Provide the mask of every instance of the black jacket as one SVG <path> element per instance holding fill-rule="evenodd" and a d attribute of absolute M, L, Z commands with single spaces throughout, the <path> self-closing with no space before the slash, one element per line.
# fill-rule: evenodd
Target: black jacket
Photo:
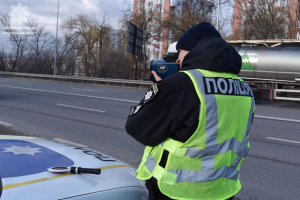
<path fill-rule="evenodd" d="M 126 127 L 127 133 L 141 143 L 148 146 L 156 146 L 168 138 L 183 142 L 187 141 L 195 131 L 198 125 L 200 102 L 190 78 L 185 73 L 179 72 L 166 77 L 164 80 L 158 82 L 157 85 L 158 90 L 157 94 L 150 97 L 153 98 L 145 103 L 145 96 L 139 105 L 141 107 L 135 111 L 137 112 L 131 112 L 127 120 Z M 213 37 L 202 39 L 185 57 L 182 64 L 182 71 L 196 69 L 202 69 L 221 72 L 228 72 L 238 74 L 241 68 L 242 61 L 240 56 L 232 46 L 222 39 Z M 152 90 L 149 95 L 153 94 Z"/>

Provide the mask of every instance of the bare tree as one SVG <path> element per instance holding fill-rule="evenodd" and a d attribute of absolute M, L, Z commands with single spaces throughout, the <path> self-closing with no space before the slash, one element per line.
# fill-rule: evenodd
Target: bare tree
<path fill-rule="evenodd" d="M 105 13 L 101 20 L 97 20 L 95 16 L 79 15 L 74 16 L 65 21 L 62 26 L 63 37 L 58 40 L 58 49 L 57 66 L 58 74 L 69 75 L 75 75 L 78 68 L 82 67 L 85 76 L 105 77 L 114 78 L 130 78 L 130 67 L 131 61 L 128 53 L 125 52 L 125 47 L 124 32 L 118 32 L 118 40 L 114 49 L 111 39 L 111 27 L 107 25 L 108 19 Z M 7 71 L 15 71 L 46 74 L 53 74 L 54 46 L 55 41 L 53 36 L 47 31 L 44 25 L 33 19 L 29 20 L 24 31 L 25 35 L 11 29 L 9 14 L 0 14 L 0 20 L 5 32 L 8 36 L 12 49 L 0 49 L 0 70 Z"/>
<path fill-rule="evenodd" d="M 107 66 L 106 71 L 106 73 L 107 77 L 111 78 L 126 79 L 130 79 L 131 77 L 131 62 L 130 57 L 128 54 L 124 54 L 124 51 L 121 49 L 116 49 L 112 48 L 107 51 L 106 51 L 102 54 L 103 58 L 101 60 L 101 64 L 105 66 Z"/>
<path fill-rule="evenodd" d="M 28 72 L 50 73 L 51 73 L 51 68 L 52 68 L 51 64 L 51 60 L 50 59 L 50 64 L 45 65 L 45 62 L 42 62 L 46 59 L 41 57 L 44 55 L 48 55 L 50 53 L 49 49 L 50 45 L 52 45 L 54 40 L 52 35 L 47 31 L 45 29 L 45 25 L 40 23 L 35 19 L 29 19 L 26 25 L 30 28 L 30 34 L 28 35 L 27 46 L 29 52 L 28 53 L 29 58 L 30 56 L 30 61 L 26 67 Z M 50 69 L 45 69 L 46 66 L 50 67 L 48 68 Z"/>
<path fill-rule="evenodd" d="M 101 59 L 101 55 L 100 51 L 102 51 L 103 47 L 108 46 L 105 44 L 109 43 L 109 37 L 108 33 L 110 28 L 105 25 L 107 19 L 108 18 L 104 17 L 101 23 L 97 22 L 96 18 L 89 17 L 88 15 L 79 15 L 70 18 L 66 21 L 65 21 L 62 27 L 67 30 L 68 30 L 77 36 L 76 45 L 78 50 L 78 54 L 83 61 L 84 65 L 84 71 L 86 76 L 105 76 L 105 72 L 99 64 L 99 59 Z"/>
<path fill-rule="evenodd" d="M 40 74 L 53 74 L 53 63 L 54 57 L 53 50 L 50 48 L 46 48 L 48 49 L 43 49 L 43 50 L 39 52 L 39 57 L 36 63 L 34 68 L 30 68 L 26 71 L 25 72 L 35 73 Z M 32 57 L 35 58 L 35 57 L 36 56 Z"/>
<path fill-rule="evenodd" d="M 74 34 L 68 30 L 66 30 L 65 29 L 63 38 L 58 41 L 58 49 L 57 70 L 58 74 L 65 75 L 75 75 L 76 61 L 78 57 L 77 44 L 78 38 L 76 34 Z"/>
<path fill-rule="evenodd" d="M 291 39 L 296 37 L 297 23 L 297 19 L 296 14 L 298 9 L 296 5 L 292 3 L 288 4 L 287 1 L 275 0 L 257 0 L 253 1 L 249 0 L 237 0 L 235 3 L 235 10 L 234 22 L 235 26 L 233 34 L 233 39 L 248 39 L 246 40 L 255 39 Z"/>
<path fill-rule="evenodd" d="M 194 25 L 203 22 L 208 22 L 216 25 L 216 21 L 213 15 L 217 8 L 217 1 L 197 0 L 174 0 L 169 15 L 170 16 L 163 21 L 163 26 L 169 29 L 171 33 L 171 38 L 168 38 L 173 42 L 177 41 L 182 34 L 188 29 Z M 226 33 L 224 29 L 226 25 L 227 17 L 229 16 L 222 16 L 222 12 L 220 12 L 219 26 L 219 30 L 222 35 L 226 36 Z M 220 0 L 220 6 L 226 6 L 230 2 L 227 0 Z"/>
<path fill-rule="evenodd" d="M 7 60 L 7 55 L 5 51 L 4 52 L 4 48 L 2 48 L 0 52 L 0 71 L 6 71 L 7 66 L 8 68 L 7 63 L 7 62 L 6 58 Z"/>
<path fill-rule="evenodd" d="M 26 46 L 27 41 L 27 37 L 24 33 L 23 35 L 19 34 L 18 35 L 18 30 L 13 29 L 11 25 L 11 21 L 10 17 L 8 13 L 0 13 L 0 22 L 3 28 L 4 28 L 4 32 L 8 35 L 9 39 L 10 44 L 11 43 L 12 47 L 12 51 L 6 54 L 6 57 L 7 58 L 2 57 L 1 61 L 4 69 L 12 72 L 19 71 L 26 66 L 26 65 L 28 61 L 26 58 L 27 47 Z M 3 57 L 5 54 L 2 53 Z M 5 65 L 7 66 L 5 68 L 4 65 Z"/>
<path fill-rule="evenodd" d="M 189 1 L 176 0 L 173 2 L 174 6 L 172 10 L 171 9 L 170 17 L 165 20 L 164 22 L 164 26 L 169 27 L 170 30 L 172 34 L 172 38 L 170 39 L 173 41 L 177 41 L 182 34 L 188 29 L 192 26 L 199 23 L 200 22 L 211 22 L 211 15 L 212 13 L 213 3 L 206 1 L 193 1 L 191 0 Z"/>
<path fill-rule="evenodd" d="M 25 27 L 19 27 L 23 29 L 21 30 L 11 26 L 11 21 L 10 17 L 8 13 L 0 13 L 0 21 L 5 32 L 8 35 L 11 46 L 11 50 L 8 48 L 6 51 L 2 50 L 0 57 L 1 69 L 3 70 L 15 72 L 17 71 L 22 72 L 45 73 L 51 73 L 52 69 L 52 57 L 50 52 L 53 39 L 50 33 L 45 30 L 45 26 L 34 19 L 29 19 Z"/>
<path fill-rule="evenodd" d="M 108 18 L 107 15 L 107 13 L 105 13 L 102 18 L 102 20 L 103 21 L 99 22 L 98 21 L 94 15 L 93 16 L 92 21 L 94 25 L 94 28 L 97 33 L 98 42 L 97 43 L 97 56 L 94 57 L 95 61 L 97 64 L 96 74 L 99 76 L 106 77 L 107 77 L 106 73 L 108 65 L 106 65 L 101 62 L 102 58 L 102 54 L 106 51 L 107 51 L 108 47 L 109 47 L 110 35 L 109 33 L 111 29 L 112 28 L 107 25 Z"/>
<path fill-rule="evenodd" d="M 140 67 L 144 69 L 144 78 L 146 78 L 147 71 L 149 64 L 150 54 L 147 50 L 147 46 L 151 45 L 155 48 L 158 48 L 158 43 L 162 40 L 164 29 L 161 25 L 162 21 L 161 16 L 158 11 L 154 8 L 146 5 L 142 8 L 134 8 L 133 4 L 127 1 L 123 1 L 123 7 L 120 12 L 123 12 L 123 17 L 121 21 L 120 20 L 122 30 L 127 33 L 130 22 L 137 26 L 137 27 L 143 31 L 143 38 L 142 57 L 136 60 L 137 61 L 135 65 L 136 68 L 135 79 L 138 79 L 137 75 Z M 134 59 L 134 55 L 132 55 L 132 59 Z M 126 41 L 128 36 L 125 36 Z M 133 70 L 132 72 L 132 78 L 133 76 Z M 142 76 L 138 77 L 142 79 Z"/>
<path fill-rule="evenodd" d="M 77 16 L 69 18 L 68 20 L 64 22 L 63 27 L 65 29 L 66 29 L 76 35 L 77 35 L 78 39 L 76 42 L 77 42 L 78 51 L 82 58 L 85 68 L 84 67 L 85 75 L 90 77 L 93 72 L 92 71 L 92 60 L 91 58 L 92 54 L 92 50 L 95 45 L 96 41 L 97 40 L 92 38 L 92 36 L 96 34 L 94 33 L 93 35 L 92 30 L 91 20 L 89 16 L 85 15 L 77 15 Z"/>

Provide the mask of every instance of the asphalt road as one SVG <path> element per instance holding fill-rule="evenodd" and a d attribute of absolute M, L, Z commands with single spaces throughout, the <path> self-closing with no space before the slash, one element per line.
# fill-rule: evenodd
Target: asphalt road
<path fill-rule="evenodd" d="M 87 145 L 92 148 L 117 158 L 137 167 L 142 155 L 143 146 L 126 134 L 124 127 L 131 106 L 136 105 L 145 93 L 145 89 L 138 89 L 100 86 L 94 85 L 47 81 L 0 77 L 0 134 L 20 134 L 43 137 L 51 139 L 60 138 Z M 290 102 L 273 102 L 263 101 L 256 104 L 256 115 L 251 129 L 250 136 L 251 149 L 242 166 L 241 179 L 243 187 L 236 197 L 243 200 L 247 199 L 288 200 L 300 199 L 300 103 Z"/>

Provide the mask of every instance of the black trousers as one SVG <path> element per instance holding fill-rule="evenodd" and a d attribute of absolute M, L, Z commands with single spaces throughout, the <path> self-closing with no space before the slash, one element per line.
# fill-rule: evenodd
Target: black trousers
<path fill-rule="evenodd" d="M 152 178 L 146 181 L 146 187 L 148 188 L 149 192 L 149 200 L 174 200 L 172 199 L 167 196 L 166 196 L 162 193 L 160 191 L 157 184 L 157 180 L 154 178 Z M 233 200 L 234 195 L 230 198 L 226 200 Z"/>
<path fill-rule="evenodd" d="M 152 178 L 146 181 L 146 187 L 148 188 L 149 194 L 149 200 L 172 200 L 172 199 L 166 196 L 162 193 L 160 191 L 157 184 L 157 180 L 154 178 Z"/>

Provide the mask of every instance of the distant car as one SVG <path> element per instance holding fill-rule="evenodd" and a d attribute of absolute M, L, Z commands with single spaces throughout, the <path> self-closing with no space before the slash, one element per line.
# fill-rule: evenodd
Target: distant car
<path fill-rule="evenodd" d="M 2 193 L 1 200 L 49 200 L 63 199 L 80 200 L 102 200 L 144 200 L 148 199 L 148 191 L 143 182 L 135 178 L 135 168 L 123 162 L 99 152 L 86 147 L 34 137 L 12 136 L 0 135 L 0 176 L 2 180 Z M 76 166 L 77 167 L 101 169 L 101 175 L 91 174 L 55 173 L 48 171 L 51 167 L 57 167 L 59 166 L 64 167 Z"/>

